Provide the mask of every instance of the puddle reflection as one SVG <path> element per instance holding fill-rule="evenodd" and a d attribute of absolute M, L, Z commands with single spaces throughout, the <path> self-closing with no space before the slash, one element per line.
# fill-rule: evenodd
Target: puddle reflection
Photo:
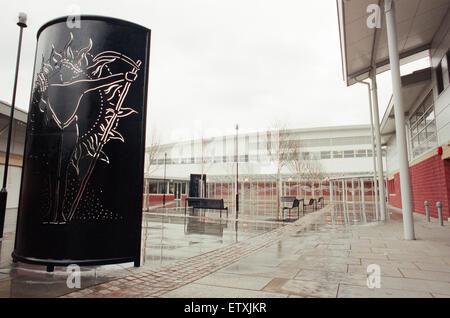
<path fill-rule="evenodd" d="M 334 202 L 330 210 L 326 215 L 326 219 L 328 224 L 339 225 L 354 225 L 375 224 L 379 221 L 376 214 L 375 203 L 367 203 L 363 204 L 359 202 Z"/>
<path fill-rule="evenodd" d="M 180 259 L 195 256 L 234 243 L 242 241 L 259 234 L 270 231 L 283 225 L 282 223 L 253 221 L 238 221 L 224 217 L 225 213 L 219 219 L 217 210 L 212 212 L 207 210 L 202 211 L 196 210 L 194 214 L 190 211 L 186 217 L 178 215 L 171 215 L 171 212 L 161 213 L 156 212 L 144 214 L 142 244 L 142 265 L 152 267 L 158 267 Z"/>

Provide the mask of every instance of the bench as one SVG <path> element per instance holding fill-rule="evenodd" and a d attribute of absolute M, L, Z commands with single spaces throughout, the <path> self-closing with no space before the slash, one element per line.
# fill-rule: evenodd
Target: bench
<path fill-rule="evenodd" d="M 289 215 L 290 217 L 291 210 L 295 208 L 297 208 L 298 214 L 298 219 L 299 217 L 299 208 L 300 204 L 298 203 L 300 202 L 296 197 L 290 196 L 286 196 L 288 197 L 281 197 L 281 202 L 284 203 L 290 203 L 290 205 L 288 206 L 284 206 L 282 209 L 282 216 L 284 220 L 284 212 L 285 210 L 289 210 Z"/>
<path fill-rule="evenodd" d="M 195 209 L 213 209 L 220 210 L 220 216 L 221 218 L 222 210 L 226 210 L 227 212 L 227 218 L 228 216 L 228 207 L 224 207 L 224 200 L 222 199 L 203 198 L 193 197 L 188 197 L 185 201 L 185 214 L 186 216 L 187 206 L 192 207 L 192 209 L 193 213 Z"/>
<path fill-rule="evenodd" d="M 314 212 L 316 205 L 316 200 L 313 198 L 312 197 L 306 205 L 304 201 L 303 204 L 303 211 L 306 211 L 306 209 L 308 206 L 312 206 Z"/>
<path fill-rule="evenodd" d="M 324 197 L 319 197 L 319 199 L 317 201 L 316 205 L 316 209 L 321 208 L 323 208 L 325 206 Z"/>

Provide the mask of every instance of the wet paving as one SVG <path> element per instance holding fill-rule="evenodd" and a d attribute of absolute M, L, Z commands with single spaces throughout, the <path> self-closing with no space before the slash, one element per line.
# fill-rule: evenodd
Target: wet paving
<path fill-rule="evenodd" d="M 131 263 L 101 266 L 90 266 L 82 267 L 81 278 L 81 289 L 86 290 L 90 287 L 120 280 L 149 270 L 153 270 L 179 264 L 188 261 L 204 259 L 205 264 L 197 268 L 208 268 L 206 273 L 224 265 L 216 261 L 213 267 L 203 255 L 216 255 L 210 252 L 217 251 L 218 259 L 225 257 L 222 261 L 225 265 L 232 261 L 238 261 L 241 256 L 271 245 L 278 240 L 270 238 L 269 233 L 276 239 L 283 227 L 296 223 L 297 217 L 296 212 L 282 220 L 276 221 L 272 202 L 255 202 L 252 204 L 242 205 L 238 220 L 235 219 L 236 214 L 233 209 L 229 213 L 207 210 L 186 211 L 178 202 L 164 207 L 155 207 L 143 214 L 142 234 L 141 267 L 137 270 Z M 55 272 L 47 273 L 44 266 L 32 265 L 20 263 L 13 263 L 10 256 L 13 249 L 16 211 L 8 209 L 4 237 L 0 242 L 0 297 L 56 297 L 67 294 L 74 290 L 67 287 L 67 267 L 55 267 Z M 373 224 L 377 223 L 373 205 L 344 204 L 337 204 L 317 220 L 291 235 L 306 241 L 305 233 L 318 231 L 323 224 L 329 224 L 344 228 L 348 226 Z M 252 259 L 252 264 L 260 270 L 272 262 L 289 261 L 293 246 L 280 242 Z M 193 269 L 191 277 L 183 276 L 183 279 L 193 280 L 197 269 Z M 250 246 L 248 242 L 257 242 Z M 304 214 L 300 213 L 300 221 Z M 312 211 L 306 213 L 307 217 Z"/>
<path fill-rule="evenodd" d="M 188 211 L 184 216 L 184 210 L 172 205 L 172 208 L 154 209 L 150 212 L 144 212 L 142 230 L 141 269 L 160 267 L 187 258 L 206 253 L 225 246 L 239 242 L 283 226 L 283 222 L 238 221 L 226 218 L 226 211 L 222 216 L 216 211 Z M 64 267 L 55 267 L 54 273 L 47 273 L 44 266 L 12 262 L 11 254 L 14 247 L 14 236 L 17 213 L 16 209 L 8 209 L 5 224 L 4 237 L 0 241 L 0 297 L 56 297 L 73 291 L 67 287 L 68 269 Z M 98 266 L 85 266 L 81 268 L 81 288 L 85 288 L 127 276 L 134 273 L 135 269 L 132 262 L 123 264 Z"/>
<path fill-rule="evenodd" d="M 142 239 L 142 264 L 152 268 L 166 265 L 174 261 L 189 257 L 206 253 L 231 244 L 240 242 L 283 226 L 284 222 L 272 222 L 268 221 L 264 222 L 247 220 L 243 221 L 232 219 L 227 219 L 225 214 L 220 218 L 217 212 L 199 211 L 194 213 L 188 212 L 186 216 L 177 214 L 176 211 L 170 210 L 166 211 L 162 210 L 157 210 L 150 213 L 144 213 Z"/>

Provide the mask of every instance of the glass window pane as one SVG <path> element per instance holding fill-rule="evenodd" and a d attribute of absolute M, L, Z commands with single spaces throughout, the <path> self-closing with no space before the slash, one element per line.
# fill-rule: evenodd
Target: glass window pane
<path fill-rule="evenodd" d="M 420 117 L 424 114 L 424 109 L 423 104 L 419 107 L 418 107 L 415 113 L 418 121 L 419 119 L 420 121 Z"/>
<path fill-rule="evenodd" d="M 434 121 L 432 121 L 426 128 L 426 138 L 429 139 L 429 137 L 436 134 L 436 129 Z"/>
<path fill-rule="evenodd" d="M 366 150 L 357 150 L 356 157 L 365 157 L 366 155 Z"/>
<path fill-rule="evenodd" d="M 423 129 L 424 127 L 425 129 L 425 121 L 423 117 L 419 122 L 418 125 L 418 132 L 420 133 Z"/>
<path fill-rule="evenodd" d="M 433 121 L 434 119 L 434 113 L 433 109 L 430 109 L 427 114 L 426 119 L 425 117 L 426 123 L 427 124 Z"/>
<path fill-rule="evenodd" d="M 342 158 L 343 154 L 343 152 L 341 151 L 333 151 L 333 158 Z"/>
<path fill-rule="evenodd" d="M 428 146 L 431 148 L 436 146 L 437 144 L 437 139 L 436 134 L 433 134 L 429 136 L 428 142 Z"/>
<path fill-rule="evenodd" d="M 424 108 L 425 111 L 429 109 L 428 108 L 433 104 L 433 95 L 431 91 L 427 96 L 422 104 Z"/>
<path fill-rule="evenodd" d="M 157 182 L 153 181 L 150 181 L 149 186 L 149 193 L 154 194 L 158 193 L 157 192 Z"/>
<path fill-rule="evenodd" d="M 354 150 L 348 150 L 344 151 L 344 158 L 353 158 L 354 156 Z"/>
<path fill-rule="evenodd" d="M 425 142 L 426 138 L 426 134 L 425 130 L 424 130 L 420 132 L 418 136 L 419 138 L 419 145 Z"/>
<path fill-rule="evenodd" d="M 321 159 L 330 159 L 331 157 L 331 152 L 329 151 L 323 151 L 321 152 L 320 153 Z"/>

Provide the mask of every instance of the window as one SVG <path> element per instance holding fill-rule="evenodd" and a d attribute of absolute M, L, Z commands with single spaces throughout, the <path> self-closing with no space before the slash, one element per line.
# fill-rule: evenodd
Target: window
<path fill-rule="evenodd" d="M 436 130 L 434 110 L 433 97 L 432 92 L 430 92 L 422 103 L 411 116 L 409 121 L 410 125 L 410 132 L 413 158 L 432 148 L 436 146 Z"/>
<path fill-rule="evenodd" d="M 341 151 L 333 151 L 333 158 L 342 158 L 343 156 L 343 152 Z"/>
<path fill-rule="evenodd" d="M 167 189 L 167 185 L 163 182 L 158 182 L 158 194 L 163 194 L 168 191 L 166 191 Z"/>
<path fill-rule="evenodd" d="M 158 193 L 157 188 L 158 183 L 155 181 L 150 181 L 149 184 L 149 192 L 150 194 L 154 194 Z"/>
<path fill-rule="evenodd" d="M 348 150 L 344 151 L 344 158 L 353 158 L 355 155 L 354 150 Z"/>
<path fill-rule="evenodd" d="M 366 150 L 357 150 L 356 155 L 356 157 L 360 158 L 362 157 L 366 157 Z"/>
<path fill-rule="evenodd" d="M 320 155 L 321 159 L 330 159 L 331 157 L 331 152 L 329 151 L 324 151 L 320 152 Z"/>
<path fill-rule="evenodd" d="M 311 152 L 310 155 L 310 159 L 311 159 L 315 160 L 320 159 L 320 152 Z"/>

